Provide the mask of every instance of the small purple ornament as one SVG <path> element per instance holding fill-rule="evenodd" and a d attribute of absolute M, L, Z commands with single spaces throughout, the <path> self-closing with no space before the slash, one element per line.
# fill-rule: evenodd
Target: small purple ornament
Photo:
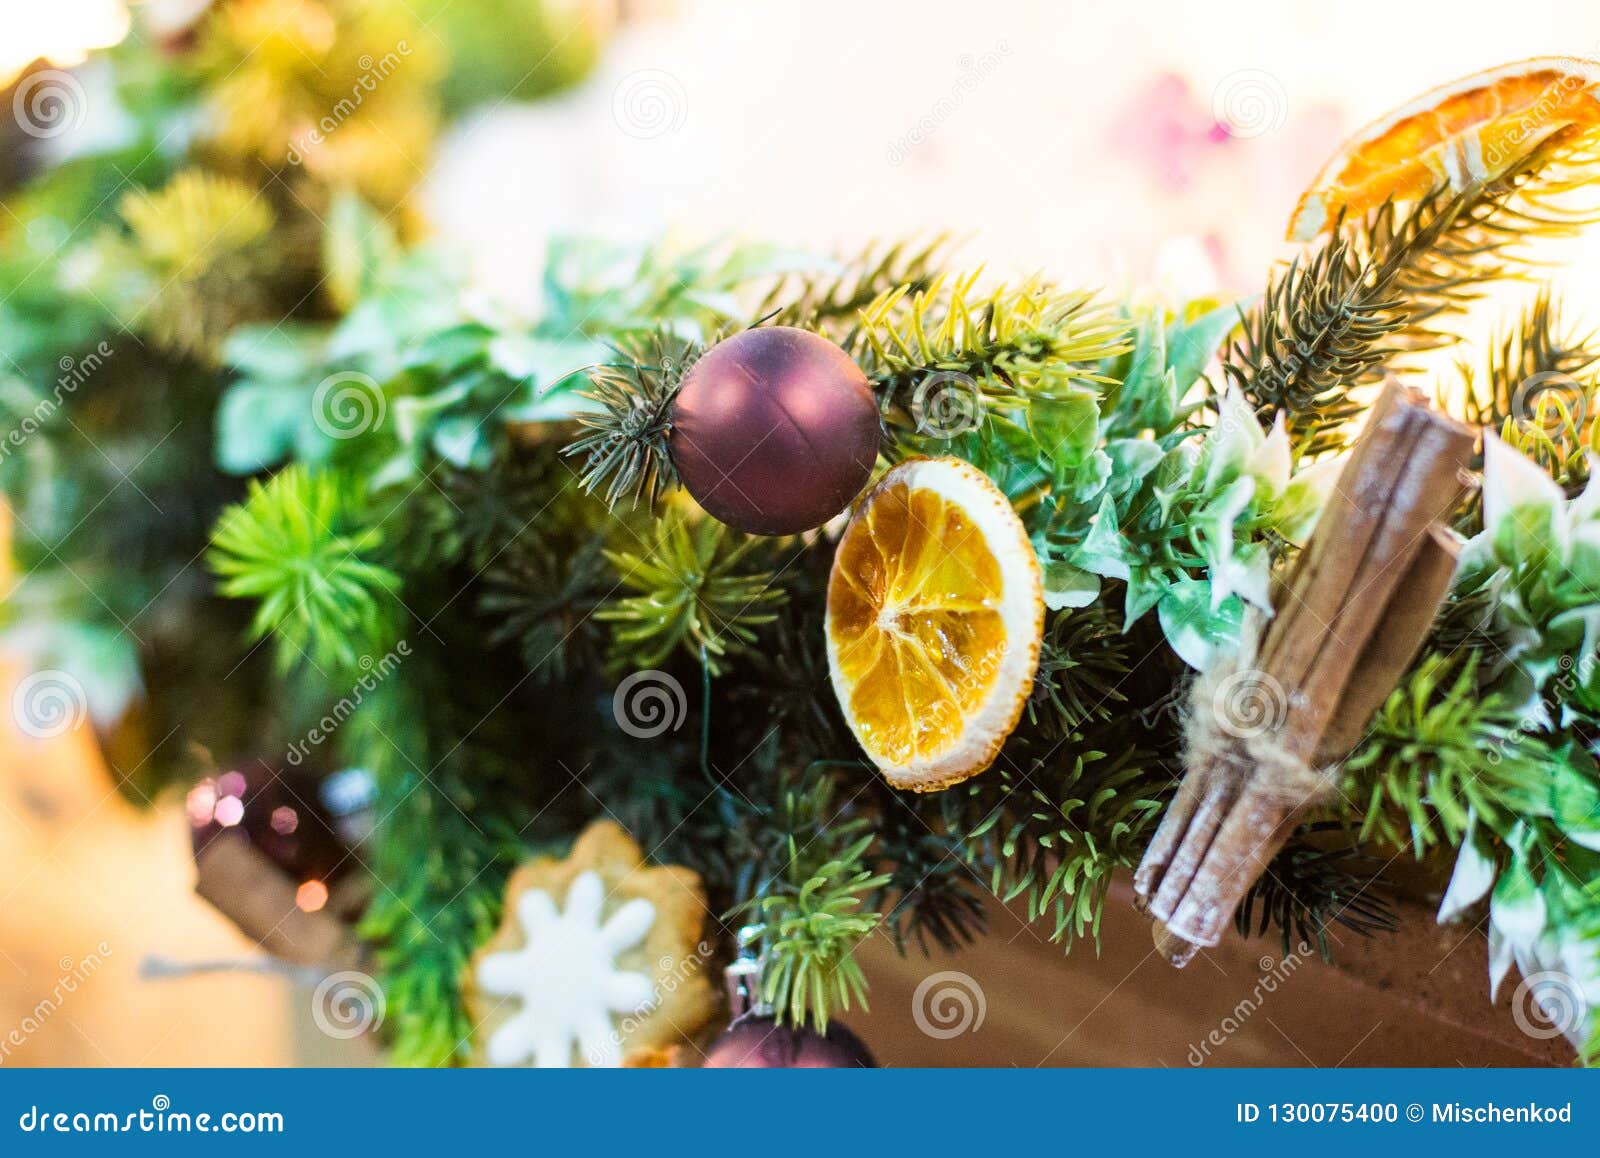
<path fill-rule="evenodd" d="M 672 406 L 669 446 L 674 465 L 687 490 L 712 516 L 738 530 L 763 535 L 793 534 L 816 527 L 843 511 L 867 482 L 880 448 L 881 430 L 876 402 L 865 374 L 841 348 L 817 334 L 791 327 L 771 326 L 746 330 L 712 346 L 688 371 Z"/>
<path fill-rule="evenodd" d="M 769 1015 L 751 1013 L 741 1018 L 715 1039 L 708 1048 L 702 1068 L 774 1069 L 779 1068 L 876 1068 L 877 1063 L 864 1043 L 842 1023 L 831 1021 L 825 1033 L 781 1025 Z"/>

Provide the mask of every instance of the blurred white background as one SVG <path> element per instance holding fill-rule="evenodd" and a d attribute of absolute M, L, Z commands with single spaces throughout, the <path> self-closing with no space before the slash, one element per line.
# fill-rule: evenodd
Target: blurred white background
<path fill-rule="evenodd" d="M 845 250 L 906 231 L 951 231 L 964 240 L 963 257 L 1006 274 L 1043 270 L 1061 281 L 1179 292 L 1255 293 L 1271 260 L 1291 252 L 1281 239 L 1294 200 L 1345 134 L 1430 87 L 1504 61 L 1541 54 L 1600 56 L 1600 8 L 1590 0 L 1458 1 L 1447 6 L 1394 4 L 1391 0 L 1161 0 L 813 1 L 804 5 L 728 0 L 677 0 L 652 17 L 625 23 L 596 75 L 573 94 L 536 107 L 501 107 L 459 128 L 442 153 L 428 199 L 443 233 L 471 247 L 488 279 L 515 294 L 527 288 L 540 241 L 551 232 L 731 234 Z M 1571 271 L 1588 301 L 1600 298 L 1600 237 L 1593 237 Z"/>

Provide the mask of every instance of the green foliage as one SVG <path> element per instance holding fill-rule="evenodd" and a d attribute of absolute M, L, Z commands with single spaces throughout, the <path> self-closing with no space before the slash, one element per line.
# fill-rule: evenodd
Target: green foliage
<path fill-rule="evenodd" d="M 303 659 L 325 672 L 350 673 L 364 656 L 370 659 L 389 650 L 397 636 L 399 576 L 375 560 L 384 540 L 380 529 L 368 521 L 349 480 L 324 472 L 291 466 L 265 483 L 252 483 L 247 501 L 224 512 L 214 532 L 209 563 L 221 579 L 222 594 L 259 601 L 251 631 L 256 639 L 273 638 L 284 671 Z"/>
<path fill-rule="evenodd" d="M 910 412 L 915 388 L 925 375 L 939 371 L 968 375 L 984 398 L 1023 402 L 1033 398 L 1057 398 L 1070 394 L 1075 385 L 1105 382 L 1098 365 L 1126 349 L 1127 323 L 1088 292 L 1065 292 L 1034 278 L 1014 287 L 978 290 L 979 271 L 957 278 L 936 276 L 921 289 L 902 284 L 882 294 L 862 312 L 857 354 L 888 405 L 898 404 Z"/>
<path fill-rule="evenodd" d="M 1098 940 L 1100 917 L 1114 870 L 1134 866 L 1157 823 L 1175 780 L 1146 754 L 1130 747 L 1113 757 L 1079 742 L 1047 746 L 1037 759 L 1028 760 L 1026 751 L 1018 753 L 1020 768 L 1005 756 L 981 776 L 946 792 L 952 826 L 972 867 L 989 874 L 991 890 L 1004 901 L 1024 898 L 1028 920 L 1047 920 L 1049 939 L 1070 945 L 1086 934 Z"/>
<path fill-rule="evenodd" d="M 1336 238 L 1309 255 L 1298 257 L 1273 277 L 1259 306 L 1245 315 L 1242 337 L 1228 349 L 1222 372 L 1266 421 L 1284 414 L 1295 444 L 1313 456 L 1342 444 L 1341 430 L 1362 408 L 1349 392 L 1354 385 L 1374 379 L 1393 352 L 1391 337 L 1404 326 L 1401 301 L 1394 288 L 1398 265 L 1380 266 L 1371 258 L 1362 256 L 1348 239 Z"/>
<path fill-rule="evenodd" d="M 123 196 L 118 209 L 124 229 L 106 228 L 66 266 L 74 288 L 108 304 L 121 324 L 175 354 L 214 360 L 223 337 L 236 325 L 260 318 L 269 308 L 276 261 L 271 239 L 274 222 L 273 207 L 254 189 L 239 180 L 186 169 L 155 193 L 137 189 Z"/>
<path fill-rule="evenodd" d="M 1492 624 L 1496 633 L 1509 641 L 1508 664 L 1495 686 L 1542 722 L 1563 723 L 1555 709 L 1593 719 L 1600 713 L 1600 619 L 1595 592 L 1600 591 L 1600 551 L 1593 545 L 1600 530 L 1600 485 L 1592 477 L 1582 494 L 1570 500 L 1541 468 L 1492 437 L 1486 447 L 1483 500 L 1486 527 L 1465 551 L 1458 587 L 1491 592 L 1493 601 Z"/>
<path fill-rule="evenodd" d="M 379 885 L 361 919 L 360 934 L 371 944 L 385 998 L 389 1061 L 406 1067 L 464 1064 L 471 1050 L 473 1028 L 459 991 L 470 954 L 492 933 L 499 919 L 504 878 L 524 852 L 516 812 L 503 800 L 486 801 L 486 766 L 477 744 L 451 727 L 443 696 L 426 690 L 437 676 L 421 668 L 438 657 L 421 657 L 377 686 L 340 733 L 339 740 L 376 775 L 379 793 L 374 809 L 383 817 L 382 836 L 371 845 L 370 867 Z"/>
<path fill-rule="evenodd" d="M 1027 709 L 1029 719 L 1047 736 L 1064 739 L 1088 724 L 1109 722 L 1129 699 L 1121 687 L 1132 665 L 1132 641 L 1120 631 L 1114 617 L 1103 605 L 1096 604 L 1058 613 L 1050 618 L 1041 642 L 1040 659 Z"/>
<path fill-rule="evenodd" d="M 598 611 L 597 618 L 613 625 L 613 659 L 619 664 L 641 669 L 660 667 L 680 647 L 701 660 L 713 675 L 721 672 L 727 656 L 755 642 L 757 628 L 775 620 L 771 608 L 785 597 L 772 570 L 746 571 L 741 564 L 766 547 L 759 538 L 737 534 L 713 519 L 692 520 L 676 511 L 665 514 L 650 540 L 636 551 L 607 551 L 623 587 L 638 594 L 617 600 Z"/>
<path fill-rule="evenodd" d="M 754 314 L 770 323 L 817 330 L 850 347 L 862 313 L 883 295 L 902 287 L 914 294 L 927 288 L 937 275 L 938 261 L 948 246 L 948 239 L 941 234 L 922 244 L 904 240 L 885 246 L 870 246 L 858 255 L 848 257 L 819 271 L 790 275 L 775 285 Z"/>
<path fill-rule="evenodd" d="M 879 795 L 874 853 L 887 875 L 885 886 L 872 898 L 872 909 L 884 913 L 884 927 L 904 955 L 913 943 L 925 955 L 934 947 L 952 953 L 973 942 L 985 930 L 986 920 L 982 897 L 987 890 L 983 880 L 966 861 L 960 837 L 940 824 L 937 806 L 885 788 Z"/>
<path fill-rule="evenodd" d="M 1216 423 L 1198 440 L 1182 440 L 1163 453 L 1158 444 L 1142 443 L 1139 455 L 1126 455 L 1103 494 L 1092 526 L 1066 560 L 1077 569 L 1126 582 L 1125 623 L 1130 625 L 1153 609 L 1170 644 L 1187 663 L 1202 670 L 1216 653 L 1235 644 L 1247 604 L 1269 609 L 1269 577 L 1275 549 L 1304 539 L 1321 507 L 1321 489 L 1332 481 L 1326 468 L 1314 468 L 1292 477 L 1289 439 L 1281 422 L 1264 435 L 1249 407 L 1231 390 L 1220 399 Z"/>
<path fill-rule="evenodd" d="M 1276 927 L 1280 933 L 1283 953 L 1288 956 L 1296 943 L 1314 947 L 1325 962 L 1334 959 L 1327 939 L 1334 924 L 1364 937 L 1397 928 L 1398 921 L 1385 901 L 1386 889 L 1379 876 L 1383 862 L 1343 843 L 1325 848 L 1323 841 L 1343 835 L 1343 825 L 1332 822 L 1309 825 L 1280 851 L 1241 902 L 1235 914 L 1234 926 L 1242 936 L 1261 935 Z"/>
<path fill-rule="evenodd" d="M 736 291 L 802 265 L 802 258 L 769 248 L 712 246 L 685 252 L 560 239 L 550 246 L 543 281 L 543 314 L 531 322 L 470 304 L 462 271 L 426 250 L 403 252 L 382 238 L 384 223 L 352 211 L 332 219 L 324 248 L 343 255 L 344 281 L 365 291 L 340 321 L 297 329 L 245 329 L 232 335 L 223 358 L 240 376 L 223 399 L 218 458 L 241 474 L 269 467 L 291 455 L 302 461 L 335 461 L 369 475 L 375 486 L 412 485 L 440 460 L 461 470 L 487 470 L 505 425 L 528 428 L 588 415 L 598 419 L 597 437 L 615 429 L 605 424 L 613 402 L 628 433 L 621 446 L 592 446 L 606 462 L 665 465 L 665 458 L 631 450 L 635 445 L 658 452 L 665 429 L 653 420 L 639 421 L 641 411 L 660 417 L 671 397 L 632 393 L 623 367 L 612 367 L 619 349 L 640 351 L 660 334 L 668 344 L 701 342 L 739 316 Z M 353 390 L 361 391 L 358 414 L 341 414 L 336 405 Z M 589 483 L 629 489 L 636 475 L 619 484 L 609 469 Z M 588 371 L 605 365 L 604 384 L 591 386 Z"/>
<path fill-rule="evenodd" d="M 1538 294 L 1513 325 L 1492 340 L 1481 379 L 1465 362 L 1460 365 L 1464 416 L 1470 423 L 1498 432 L 1506 443 L 1544 468 L 1570 495 L 1580 489 L 1589 477 L 1588 453 L 1596 451 L 1596 428 L 1590 411 L 1600 373 L 1600 349 L 1591 333 L 1576 333 L 1562 324 L 1559 308 L 1546 289 Z"/>
<path fill-rule="evenodd" d="M 1297 449 L 1314 457 L 1343 444 L 1343 429 L 1363 408 L 1350 391 L 1376 380 L 1399 355 L 1446 345 L 1455 339 L 1437 328 L 1440 319 L 1459 312 L 1495 280 L 1517 275 L 1525 262 L 1517 247 L 1531 238 L 1568 235 L 1595 215 L 1587 211 L 1562 209 L 1556 202 L 1573 185 L 1586 162 L 1560 134 L 1510 165 L 1502 176 L 1457 192 L 1443 185 L 1403 212 L 1389 203 L 1365 218 L 1341 221 L 1320 248 L 1295 259 L 1274 275 L 1260 304 L 1246 316 L 1242 339 L 1229 349 L 1223 372 L 1266 420 L 1284 413 Z"/>
<path fill-rule="evenodd" d="M 653 334 L 650 349 L 619 363 L 598 366 L 589 371 L 590 389 L 581 396 L 598 405 L 595 413 L 581 413 L 577 419 L 587 432 L 566 447 L 564 453 L 585 458 L 580 484 L 587 493 L 604 493 L 606 504 L 613 507 L 625 497 L 654 504 L 664 486 L 677 486 L 677 474 L 668 448 L 671 406 L 686 371 L 698 355 L 700 347 L 683 342 L 666 333 Z"/>
<path fill-rule="evenodd" d="M 478 604 L 485 618 L 495 625 L 487 636 L 492 644 L 515 642 L 529 671 L 544 685 L 564 681 L 577 670 L 600 661 L 600 635 L 595 613 L 614 584 L 604 556 L 604 538 L 596 533 L 571 553 L 548 550 L 516 550 L 509 559 L 497 560 L 485 573 L 485 591 Z"/>
<path fill-rule="evenodd" d="M 1570 196 L 1592 180 L 1595 139 L 1558 132 L 1515 159 L 1495 178 L 1458 191 L 1443 183 L 1402 214 L 1390 203 L 1363 220 L 1346 222 L 1346 229 L 1362 251 L 1397 269 L 1392 288 L 1404 303 L 1405 325 L 1394 340 L 1406 352 L 1444 347 L 1455 341 L 1454 335 L 1438 330 L 1440 320 L 1462 312 L 1495 282 L 1522 277 L 1539 269 L 1539 262 L 1526 243 L 1573 237 L 1582 227 L 1600 219 L 1592 202 Z"/>
<path fill-rule="evenodd" d="M 762 925 L 763 995 L 782 1021 L 824 1029 L 834 1009 L 848 1010 L 853 1002 L 865 1008 L 867 982 L 853 954 L 863 939 L 878 927 L 883 917 L 866 904 L 873 893 L 888 883 L 888 876 L 871 872 L 864 858 L 874 839 L 864 820 L 829 816 L 830 795 L 824 791 L 811 801 L 787 798 L 787 864 L 781 877 L 744 909 Z"/>
<path fill-rule="evenodd" d="M 1510 827 L 1516 817 L 1541 810 L 1552 774 L 1560 764 L 1559 753 L 1542 739 L 1524 730 L 1519 712 L 1502 697 L 1482 694 L 1476 656 L 1460 662 L 1438 655 L 1427 657 L 1390 697 L 1374 719 L 1368 735 L 1346 763 L 1346 791 L 1358 803 L 1362 816 L 1360 840 L 1379 839 L 1422 856 L 1439 845 L 1459 845 L 1473 818 L 1496 830 Z"/>

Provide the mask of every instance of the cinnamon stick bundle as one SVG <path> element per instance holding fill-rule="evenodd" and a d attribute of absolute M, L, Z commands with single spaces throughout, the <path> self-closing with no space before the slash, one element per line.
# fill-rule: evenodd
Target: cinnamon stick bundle
<path fill-rule="evenodd" d="M 1200 947 L 1216 944 L 1236 907 L 1309 810 L 1336 793 L 1338 767 L 1415 656 L 1449 588 L 1456 564 L 1456 542 L 1444 526 L 1463 495 L 1464 474 L 1476 437 L 1471 429 L 1429 408 L 1421 394 L 1390 380 L 1310 539 L 1274 599 L 1275 613 L 1263 635 L 1259 622 L 1248 624 L 1240 652 L 1201 675 L 1192 689 L 1185 733 L 1185 777 L 1135 875 L 1136 898 L 1156 920 L 1156 946 L 1179 966 Z"/>

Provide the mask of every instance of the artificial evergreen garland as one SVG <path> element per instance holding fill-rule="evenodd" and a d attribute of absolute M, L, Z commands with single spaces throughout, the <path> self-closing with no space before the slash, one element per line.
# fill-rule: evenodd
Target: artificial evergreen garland
<path fill-rule="evenodd" d="M 36 376 L 65 349 L 80 357 L 115 318 L 151 342 L 115 356 L 152 362 L 152 410 L 205 411 L 187 394 L 225 374 L 212 445 L 195 446 L 193 423 L 172 447 L 170 545 L 96 544 L 100 559 L 144 557 L 107 611 L 119 621 L 184 575 L 180 555 L 206 547 L 217 592 L 184 588 L 180 626 L 267 685 L 265 665 L 218 645 L 244 637 L 276 659 L 275 709 L 209 744 L 273 764 L 335 705 L 363 693 L 311 760 L 321 770 L 358 766 L 376 778 L 378 827 L 361 856 L 376 886 L 360 926 L 387 994 L 391 1055 L 402 1064 L 464 1063 L 476 1048 L 462 992 L 470 960 L 501 921 L 506 878 L 534 853 L 559 857 L 594 818 L 614 819 L 657 860 L 695 873 L 720 924 L 711 952 L 731 958 L 738 924 L 762 947 L 764 997 L 781 1020 L 820 1028 L 868 996 L 854 950 L 879 931 L 903 950 L 955 949 L 982 933 L 985 895 L 1016 902 L 1063 945 L 1096 936 L 1112 875 L 1139 862 L 1181 773 L 1181 696 L 1193 673 L 1228 653 L 1311 527 L 1372 382 L 1453 339 L 1446 326 L 1488 280 L 1521 274 L 1519 243 L 1586 222 L 1562 197 L 1580 185 L 1592 140 L 1563 132 L 1487 178 L 1344 217 L 1247 303 L 1122 304 L 1034 277 L 1010 284 L 947 268 L 946 246 L 911 242 L 831 261 L 758 246 L 636 249 L 576 241 L 551 248 L 543 314 L 533 323 L 480 310 L 446 259 L 409 243 L 387 181 L 328 198 L 324 235 L 285 269 L 267 265 L 272 216 L 229 214 L 241 177 L 165 172 L 85 249 L 74 279 L 3 307 L 15 360 Z M 1593 751 L 1600 687 L 1596 682 L 1595 423 L 1559 393 L 1529 410 L 1517 389 L 1533 375 L 1559 375 L 1590 397 L 1595 359 L 1544 295 L 1465 386 L 1461 418 L 1489 427 L 1482 494 L 1457 512 L 1466 558 L 1429 642 L 1344 766 L 1342 792 L 1279 855 L 1236 915 L 1240 930 L 1326 945 L 1331 923 L 1377 934 L 1389 926 L 1380 868 L 1396 854 L 1455 861 L 1441 920 L 1488 899 L 1493 978 L 1560 968 L 1591 1006 L 1600 983 L 1600 770 Z M 1047 615 L 1027 703 L 992 768 L 932 795 L 898 792 L 881 780 L 841 710 L 827 655 L 828 584 L 840 528 L 766 538 L 711 519 L 676 486 L 674 406 L 702 355 L 727 336 L 781 325 L 816 333 L 846 353 L 869 385 L 883 433 L 876 473 L 923 456 L 971 463 L 1009 500 L 1038 565 Z M 117 493 L 66 422 L 44 419 L 23 453 L 0 465 L 31 575 L 7 608 L 11 629 L 42 605 L 74 646 L 120 638 L 49 577 L 85 507 Z M 316 310 L 274 318 L 261 287 L 322 268 L 338 287 Z M 214 146 L 257 161 L 272 132 L 241 122 Z M 178 284 L 101 303 L 96 286 L 162 277 L 177 262 Z M 140 657 L 158 716 L 166 698 L 159 638 Z M 38 386 L 7 380 L 16 413 L 37 413 Z M 1578 1048 L 1593 1061 L 1600 1038 L 1588 1006 Z M 88 665 L 32 640 L 41 663 Z M 75 405 L 119 411 L 90 385 Z M 197 492 L 238 500 L 218 514 Z"/>

